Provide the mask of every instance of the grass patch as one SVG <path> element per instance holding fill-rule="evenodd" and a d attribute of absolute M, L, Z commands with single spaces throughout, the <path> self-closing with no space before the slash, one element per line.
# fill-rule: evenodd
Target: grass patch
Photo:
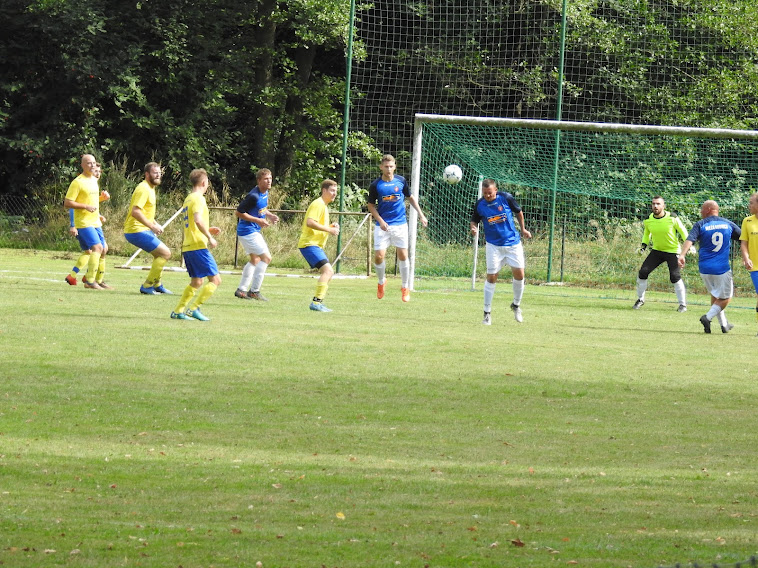
<path fill-rule="evenodd" d="M 111 269 L 112 293 L 67 286 L 63 281 L 74 254 L 3 250 L 0 338 L 3 354 L 0 402 L 0 562 L 13 567 L 62 566 L 286 566 L 541 566 L 576 562 L 581 566 L 649 567 L 691 562 L 730 564 L 754 555 L 758 476 L 753 457 L 758 441 L 754 403 L 757 392 L 751 356 L 757 340 L 753 298 L 737 298 L 729 318 L 737 325 L 732 333 L 704 335 L 697 318 L 705 311 L 706 297 L 692 297 L 689 313 L 677 314 L 673 294 L 652 292 L 643 310 L 632 311 L 633 292 L 528 286 L 524 299 L 524 324 L 515 324 L 508 309 L 510 285 L 498 285 L 491 328 L 481 326 L 481 292 L 450 292 L 441 280 L 402 304 L 397 279 L 390 280 L 384 301 L 376 301 L 374 280 L 333 280 L 326 302 L 335 312 L 321 315 L 306 309 L 316 281 L 309 278 L 267 278 L 264 289 L 270 303 L 243 302 L 232 296 L 239 276 L 229 274 L 203 310 L 212 320 L 206 323 L 168 319 L 177 297 L 145 297 L 136 292 L 145 274 Z M 166 273 L 165 284 L 179 294 L 187 282 L 186 274 Z"/>

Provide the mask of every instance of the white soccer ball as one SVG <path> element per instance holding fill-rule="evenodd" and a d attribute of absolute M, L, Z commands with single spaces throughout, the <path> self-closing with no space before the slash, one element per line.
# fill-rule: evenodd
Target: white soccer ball
<path fill-rule="evenodd" d="M 460 182 L 462 178 L 463 174 L 462 170 L 459 166 L 455 164 L 451 164 L 444 169 L 443 176 L 444 181 L 450 184 L 456 184 Z"/>

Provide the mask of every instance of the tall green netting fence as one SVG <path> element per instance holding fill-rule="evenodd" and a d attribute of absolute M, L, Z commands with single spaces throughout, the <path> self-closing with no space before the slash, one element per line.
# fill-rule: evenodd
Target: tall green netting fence
<path fill-rule="evenodd" d="M 380 1 L 358 5 L 355 30 L 356 48 L 352 67 L 350 120 L 351 152 L 347 157 L 347 184 L 364 189 L 378 174 L 379 155 L 388 151 L 398 157 L 398 174 L 411 175 L 414 117 L 417 113 L 625 124 L 747 129 L 758 127 L 758 33 L 758 10 L 750 0 L 566 0 L 445 0 L 422 3 L 412 0 Z M 712 190 L 730 217 L 738 221 L 746 211 L 747 196 L 753 186 L 750 158 L 728 165 L 729 143 L 625 137 L 598 162 L 589 162 L 572 139 L 561 135 L 561 175 L 554 193 L 551 183 L 554 160 L 546 140 L 532 145 L 518 138 L 534 135 L 521 131 L 499 159 L 494 149 L 464 148 L 464 156 L 456 157 L 440 133 L 439 153 L 424 159 L 420 191 L 425 205 L 435 208 L 433 225 L 444 219 L 449 227 L 434 226 L 419 234 L 419 248 L 444 257 L 432 267 L 419 266 L 419 276 L 462 274 L 465 242 L 467 209 L 476 195 L 479 169 L 465 163 L 466 177 L 458 187 L 441 187 L 439 174 L 448 162 L 487 160 L 499 165 L 489 173 L 521 200 L 536 238 L 527 245 L 531 277 L 547 280 L 549 217 L 554 214 L 552 281 L 576 279 L 631 285 L 640 258 L 629 254 L 636 247 L 651 192 L 665 193 L 670 208 L 692 222 L 696 215 L 695 201 Z M 562 183 L 579 172 L 587 182 L 575 188 Z M 654 272 L 651 285 L 668 286 L 667 278 Z M 640 161 L 625 158 L 627 143 Z M 684 277 L 699 282 L 689 265 Z M 647 158 L 646 145 L 660 157 Z M 464 204 L 444 195 L 451 190 Z M 448 239 L 441 253 L 435 243 Z M 604 267 L 604 272 L 592 273 L 595 266 Z M 675 179 L 668 170 L 681 170 Z M 522 165 L 527 173 L 513 173 Z"/>
<path fill-rule="evenodd" d="M 501 189 L 514 194 L 524 210 L 527 227 L 534 235 L 526 244 L 529 280 L 616 286 L 631 283 L 642 259 L 634 254 L 641 240 L 643 219 L 649 216 L 651 197 L 663 195 L 669 210 L 681 216 L 688 229 L 699 217 L 700 206 L 705 199 L 715 199 L 721 207 L 721 214 L 739 224 L 747 213 L 747 196 L 758 187 L 758 131 L 640 126 L 610 124 L 418 115 L 413 181 L 430 222 L 428 228 L 418 227 L 414 258 L 416 288 L 423 288 L 425 281 L 442 276 L 458 282 L 459 287 L 470 287 L 473 277 L 484 278 L 483 246 L 478 252 L 469 231 L 469 220 L 482 178 L 495 178 Z M 453 186 L 442 179 L 444 167 L 453 163 L 460 165 L 465 173 L 461 182 Z M 666 288 L 670 286 L 664 270 L 653 274 L 651 284 Z M 700 286 L 695 263 L 689 263 L 687 275 L 692 287 Z M 737 270 L 737 286 L 750 289 L 749 277 Z M 472 273 L 476 257 L 477 274 Z"/>

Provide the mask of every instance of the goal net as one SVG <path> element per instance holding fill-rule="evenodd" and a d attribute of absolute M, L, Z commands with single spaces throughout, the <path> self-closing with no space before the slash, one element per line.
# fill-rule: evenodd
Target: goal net
<path fill-rule="evenodd" d="M 758 135 L 756 131 L 432 115 L 417 114 L 415 128 L 411 185 L 430 221 L 425 229 L 411 215 L 411 254 L 415 288 L 422 288 L 435 277 L 446 277 L 462 288 L 471 287 L 472 279 L 484 277 L 483 243 L 475 243 L 469 232 L 469 221 L 483 178 L 495 178 L 501 190 L 511 192 L 523 208 L 527 227 L 534 237 L 525 243 L 529 281 L 564 281 L 585 284 L 629 284 L 641 260 L 633 253 L 642 238 L 642 220 L 650 214 L 650 199 L 658 194 L 665 198 L 668 210 L 681 216 L 688 230 L 699 217 L 699 207 L 705 199 L 715 199 L 721 207 L 721 215 L 741 224 L 749 195 L 758 188 Z M 464 171 L 462 182 L 451 186 L 442 179 L 442 172 L 448 164 L 458 164 Z M 660 284 L 668 286 L 665 271 L 659 271 Z M 696 266 L 689 266 L 691 277 L 697 274 Z"/>

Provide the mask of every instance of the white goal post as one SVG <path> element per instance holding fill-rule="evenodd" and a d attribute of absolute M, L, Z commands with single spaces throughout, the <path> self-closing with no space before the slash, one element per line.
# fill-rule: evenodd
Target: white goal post
<path fill-rule="evenodd" d="M 436 266 L 429 273 L 421 262 L 426 254 L 434 255 L 434 263 L 454 253 L 460 266 L 464 261 L 459 257 L 466 253 L 473 268 L 472 287 L 475 281 L 477 247 L 469 241 L 468 252 L 463 250 L 463 232 L 468 230 L 469 221 L 460 203 L 452 204 L 452 199 L 467 200 L 469 213 L 476 198 L 476 181 L 488 178 L 540 192 L 540 202 L 528 204 L 531 211 L 541 210 L 545 230 L 549 236 L 546 274 L 549 283 L 555 225 L 556 195 L 586 195 L 609 203 L 613 200 L 632 200 L 655 191 L 676 192 L 678 187 L 695 186 L 704 179 L 715 187 L 758 187 L 758 168 L 751 157 L 758 154 L 758 131 L 710 128 L 444 115 L 417 113 L 415 117 L 410 190 L 429 218 L 429 230 L 421 229 L 415 209 L 409 212 L 409 252 L 412 290 L 416 288 L 419 274 L 447 277 L 443 269 Z M 456 186 L 447 186 L 442 180 L 443 167 L 455 163 L 464 169 L 464 181 Z M 459 192 L 448 201 L 433 203 L 441 194 Z M 684 156 L 690 149 L 695 157 Z M 455 235 L 447 241 L 447 233 Z"/>

